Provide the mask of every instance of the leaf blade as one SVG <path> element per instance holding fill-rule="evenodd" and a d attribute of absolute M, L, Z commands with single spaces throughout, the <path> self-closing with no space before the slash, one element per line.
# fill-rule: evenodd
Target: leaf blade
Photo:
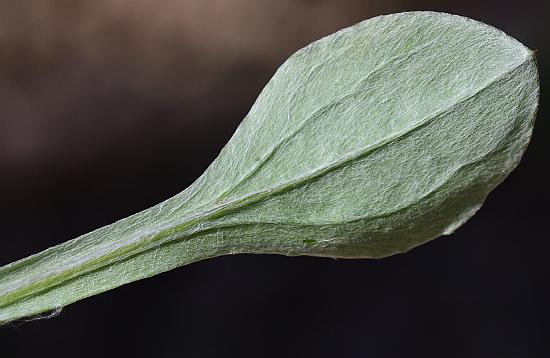
<path fill-rule="evenodd" d="M 202 259 L 233 253 L 268 253 L 344 257 L 380 257 L 406 251 L 439 235 L 449 234 L 477 211 L 488 193 L 517 165 L 531 135 L 538 97 L 537 69 L 532 52 L 500 31 L 483 24 L 452 15 L 428 12 L 411 12 L 373 18 L 311 44 L 290 57 L 270 81 L 235 134 L 206 172 L 188 189 L 161 204 L 86 235 L 0 269 L 0 323 L 57 308 L 89 296 Z"/>

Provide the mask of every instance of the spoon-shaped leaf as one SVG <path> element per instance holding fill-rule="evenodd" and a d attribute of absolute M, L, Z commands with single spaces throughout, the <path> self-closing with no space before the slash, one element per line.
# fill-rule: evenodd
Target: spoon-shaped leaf
<path fill-rule="evenodd" d="M 533 52 L 497 29 L 462 17 L 432 12 L 411 12 L 373 18 L 314 42 L 291 56 L 277 71 L 221 153 L 200 178 L 186 190 L 156 206 L 38 254 L 0 268 L 0 322 L 55 309 L 115 287 L 206 258 L 235 253 L 270 253 L 355 258 L 382 257 L 405 251 L 438 236 L 451 233 L 479 209 L 487 194 L 517 166 L 530 138 L 538 100 L 537 71 Z"/>

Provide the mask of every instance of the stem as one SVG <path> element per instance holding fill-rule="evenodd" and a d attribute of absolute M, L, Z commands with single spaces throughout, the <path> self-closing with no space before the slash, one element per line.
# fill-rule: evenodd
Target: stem
<path fill-rule="evenodd" d="M 166 202 L 177 203 L 181 199 L 177 196 L 165 202 L 124 219 L 26 258 L 0 268 L 0 324 L 26 316 L 54 310 L 79 300 L 137 280 L 152 276 L 193 262 L 230 253 L 258 251 L 254 244 L 252 250 L 245 250 L 247 243 L 242 240 L 232 240 L 231 235 L 223 234 L 209 235 L 212 231 L 235 226 L 235 224 L 216 224 L 216 220 L 254 203 L 264 200 L 275 193 L 290 190 L 296 183 L 291 182 L 277 188 L 258 192 L 226 202 L 211 209 L 186 216 L 172 210 L 164 210 Z"/>
<path fill-rule="evenodd" d="M 224 206 L 211 211 L 178 220 L 170 220 L 154 215 L 159 210 L 154 207 L 75 239 L 56 246 L 37 254 L 0 268 L 0 324 L 22 317 L 56 309 L 78 300 L 136 280 L 169 270 L 178 266 L 221 254 L 216 245 L 210 245 L 211 250 L 197 250 L 192 244 L 182 245 L 188 248 L 178 252 L 180 256 L 175 260 L 173 253 L 168 252 L 172 244 L 184 241 L 192 236 L 196 236 L 208 226 L 206 222 L 226 212 L 228 208 Z M 121 267 L 130 262 L 140 262 L 137 266 L 129 269 L 130 273 L 122 271 L 115 275 L 116 267 Z M 161 259 L 171 258 L 173 260 L 162 264 Z"/>

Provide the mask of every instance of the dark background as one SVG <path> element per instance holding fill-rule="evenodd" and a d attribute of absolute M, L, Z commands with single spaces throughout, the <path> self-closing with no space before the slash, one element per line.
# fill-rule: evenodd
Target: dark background
<path fill-rule="evenodd" d="M 0 327 L 0 356 L 5 357 L 251 357 L 550 357 L 550 313 L 548 215 L 549 97 L 546 92 L 550 62 L 550 2 L 546 0 L 501 1 L 217 0 L 0 0 L 0 266 L 19 259 L 148 207 L 179 192 L 199 176 L 226 143 L 275 69 L 294 51 L 324 35 L 376 15 L 408 10 L 439 10 L 467 16 L 498 27 L 538 52 L 541 86 L 541 102 L 533 140 L 520 166 L 491 194 L 483 209 L 454 235 L 436 240 L 408 253 L 380 260 L 341 260 L 242 255 L 203 261 L 67 306 L 58 318 Z"/>

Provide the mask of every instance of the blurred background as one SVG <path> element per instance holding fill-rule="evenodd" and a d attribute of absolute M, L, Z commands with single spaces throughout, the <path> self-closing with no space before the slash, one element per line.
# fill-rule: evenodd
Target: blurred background
<path fill-rule="evenodd" d="M 94 357 L 117 356 L 146 357 L 550 357 L 550 259 L 550 243 L 546 231 L 549 175 L 547 154 L 550 148 L 548 73 L 550 66 L 550 2 L 546 0 L 501 1 L 309 0 L 0 0 L 0 265 L 22 258 L 148 207 L 181 191 L 203 172 L 225 144 L 277 67 L 293 52 L 316 39 L 375 15 L 411 10 L 435 10 L 464 15 L 498 27 L 533 49 L 537 49 L 541 83 L 541 102 L 533 140 L 520 166 L 492 193 L 483 209 L 453 236 L 441 238 L 408 253 L 381 260 L 341 260 L 242 255 L 199 262 L 71 305 L 54 319 L 0 327 L 0 350 L 2 357 Z"/>

